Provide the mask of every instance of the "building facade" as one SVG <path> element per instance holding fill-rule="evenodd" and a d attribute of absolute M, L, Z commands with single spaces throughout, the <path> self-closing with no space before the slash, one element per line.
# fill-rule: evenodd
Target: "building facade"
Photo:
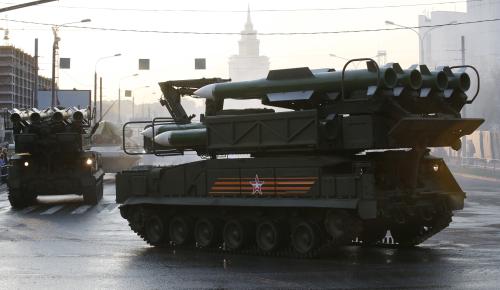
<path fill-rule="evenodd" d="M 36 106 L 34 98 L 36 73 L 35 62 L 35 58 L 19 49 L 12 46 L 0 46 L 0 109 L 24 108 Z M 42 77 L 39 77 L 39 88 L 50 89 L 50 79 Z"/>
<path fill-rule="evenodd" d="M 4 124 L 4 118 L 7 114 L 6 111 L 15 108 L 21 108 L 36 107 L 35 92 L 35 79 L 38 77 L 38 88 L 47 90 L 51 88 L 51 79 L 37 76 L 36 65 L 35 58 L 21 50 L 12 46 L 0 46 L 0 111 L 4 112 L 0 118 L 0 141 L 4 142 L 4 137 L 8 142 L 12 136 L 5 136 Z"/>
<path fill-rule="evenodd" d="M 430 67 L 445 65 L 459 65 L 463 63 L 475 66 L 479 70 L 481 83 L 481 90 L 477 100 L 467 108 L 467 115 L 487 118 L 484 128 L 500 130 L 500 116 L 498 112 L 500 108 L 500 95 L 498 91 L 498 80 L 500 76 L 500 22 L 493 19 L 500 19 L 500 2 L 496 0 L 468 1 L 466 12 L 436 11 L 427 16 L 419 16 L 419 26 L 434 26 L 427 28 L 421 28 L 419 32 L 423 45 L 423 62 Z M 465 23 L 469 24 L 455 25 L 441 27 L 436 25 L 460 23 Z"/>
<path fill-rule="evenodd" d="M 269 70 L 269 59 L 265 56 L 261 56 L 259 50 L 260 42 L 257 38 L 257 31 L 254 29 L 251 21 L 250 10 L 247 11 L 247 20 L 243 31 L 241 31 L 241 38 L 238 43 L 239 47 L 239 53 L 230 57 L 229 62 L 229 77 L 234 81 L 242 81 L 256 79 L 266 77 Z"/>

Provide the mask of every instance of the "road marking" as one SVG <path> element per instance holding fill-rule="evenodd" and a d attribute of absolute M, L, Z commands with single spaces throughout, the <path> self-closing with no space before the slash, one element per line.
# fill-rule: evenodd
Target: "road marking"
<path fill-rule="evenodd" d="M 0 214 L 10 211 L 11 208 L 9 207 L 4 208 L 0 209 Z"/>
<path fill-rule="evenodd" d="M 65 206 L 63 205 L 57 205 L 59 206 L 54 206 L 50 208 L 44 212 L 43 212 L 39 215 L 50 215 L 55 213 L 60 210 Z"/>
<path fill-rule="evenodd" d="M 91 205 L 83 205 L 79 207 L 71 212 L 72 215 L 77 214 L 82 214 L 86 212 L 86 211 L 92 207 Z"/>
<path fill-rule="evenodd" d="M 21 212 L 22 214 L 26 214 L 31 212 L 38 208 L 40 206 L 31 206 L 29 207 L 28 207 L 22 210 Z"/>

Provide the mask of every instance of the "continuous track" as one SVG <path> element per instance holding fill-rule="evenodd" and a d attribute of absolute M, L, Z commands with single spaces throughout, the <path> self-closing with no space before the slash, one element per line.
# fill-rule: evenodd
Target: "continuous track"
<path fill-rule="evenodd" d="M 342 243 L 334 242 L 332 238 L 324 231 L 319 234 L 321 240 L 314 249 L 306 253 L 301 253 L 296 251 L 289 238 L 286 244 L 274 251 L 265 251 L 259 248 L 256 243 L 252 241 L 247 247 L 236 250 L 228 250 L 223 242 L 217 244 L 217 246 L 207 247 L 199 247 L 193 238 L 190 243 L 183 245 L 177 245 L 164 235 L 161 242 L 152 241 L 147 235 L 145 229 L 145 220 L 148 220 L 147 216 L 150 211 L 140 208 L 140 212 L 146 215 L 142 217 L 142 221 L 132 220 L 132 211 L 129 211 L 127 219 L 132 230 L 146 242 L 153 246 L 174 250 L 178 249 L 216 253 L 224 253 L 244 255 L 280 257 L 305 258 L 314 258 L 335 249 L 340 246 L 346 245 L 371 246 L 393 248 L 401 248 L 415 246 L 425 241 L 448 226 L 451 221 L 451 214 L 446 214 L 437 219 L 432 227 L 419 227 L 419 231 L 410 237 L 405 237 L 403 242 L 398 242 L 392 235 L 388 235 L 384 238 L 377 242 L 367 244 L 358 238 L 355 238 L 352 242 Z"/>

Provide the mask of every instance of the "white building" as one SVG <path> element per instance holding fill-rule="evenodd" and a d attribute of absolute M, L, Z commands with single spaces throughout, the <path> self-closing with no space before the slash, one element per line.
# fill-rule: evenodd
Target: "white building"
<path fill-rule="evenodd" d="M 247 19 L 244 30 L 241 33 L 241 38 L 238 43 L 239 47 L 239 54 L 231 56 L 229 59 L 229 77 L 234 81 L 240 81 L 256 79 L 266 77 L 269 70 L 269 61 L 268 57 L 260 55 L 259 48 L 260 42 L 257 38 L 257 32 L 253 27 L 250 15 L 250 10 L 247 11 Z"/>
<path fill-rule="evenodd" d="M 500 75 L 500 21 L 484 21 L 500 18 L 500 1 L 496 0 L 469 1 L 467 3 L 467 12 L 436 11 L 431 13 L 429 17 L 419 15 L 419 26 L 432 26 L 451 23 L 458 23 L 482 21 L 478 23 L 440 27 L 421 28 L 419 32 L 423 47 L 423 60 L 419 61 L 426 64 L 432 68 L 442 65 L 459 65 L 463 62 L 474 66 L 479 70 L 481 79 L 481 92 L 476 102 L 467 109 L 467 114 L 486 118 L 488 123 L 487 127 L 498 127 L 500 123 L 500 117 L 497 112 L 500 108 L 500 95 L 497 86 Z M 464 50 L 462 55 L 462 36 L 464 40 Z"/>

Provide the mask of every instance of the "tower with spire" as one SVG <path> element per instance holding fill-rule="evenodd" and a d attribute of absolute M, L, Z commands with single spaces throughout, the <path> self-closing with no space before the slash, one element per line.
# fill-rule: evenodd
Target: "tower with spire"
<path fill-rule="evenodd" d="M 269 59 L 265 56 L 261 56 L 259 50 L 260 42 L 257 38 L 257 32 L 253 27 L 251 19 L 250 9 L 248 6 L 247 14 L 247 18 L 244 29 L 241 33 L 241 38 L 238 43 L 239 47 L 239 51 L 238 55 L 234 55 L 229 58 L 229 77 L 234 81 L 241 81 L 262 78 L 266 76 L 269 70 Z"/>

